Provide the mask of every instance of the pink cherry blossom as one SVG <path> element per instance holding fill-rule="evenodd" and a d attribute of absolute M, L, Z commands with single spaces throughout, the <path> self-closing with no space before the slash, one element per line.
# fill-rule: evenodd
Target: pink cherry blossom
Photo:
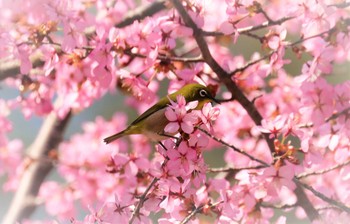
<path fill-rule="evenodd" d="M 304 106 L 300 108 L 300 112 L 310 114 L 312 122 L 316 125 L 320 125 L 330 116 L 331 116 L 334 109 L 333 102 L 333 98 L 334 90 L 332 86 L 327 83 L 324 79 L 320 78 L 316 82 L 312 83 L 304 83 L 301 89 L 307 96 L 306 98 L 302 99 Z"/>
<path fill-rule="evenodd" d="M 213 107 L 211 103 L 206 103 L 203 107 L 201 111 L 201 113 L 198 113 L 201 120 L 206 128 L 206 129 L 210 130 L 212 129 L 213 123 L 218 117 L 220 113 L 220 109 L 217 107 Z"/>
<path fill-rule="evenodd" d="M 269 183 L 267 187 L 268 194 L 272 195 L 277 194 L 280 192 L 282 187 L 285 187 L 293 191 L 296 187 L 295 183 L 293 182 L 294 172 L 293 168 L 286 166 L 282 166 L 277 170 L 276 168 L 272 167 L 266 168 L 263 173 L 261 177 L 262 178 L 264 179 Z"/>
<path fill-rule="evenodd" d="M 129 201 L 125 198 L 122 198 L 127 200 L 123 201 L 119 200 L 118 196 L 116 195 L 115 194 L 115 198 L 109 202 L 107 202 L 96 212 L 95 212 L 88 217 L 85 218 L 85 220 L 89 219 L 89 222 L 94 221 L 92 222 L 112 223 L 116 222 L 117 223 L 123 223 L 127 222 L 131 213 Z"/>
<path fill-rule="evenodd" d="M 192 109 L 196 107 L 196 105 L 192 103 L 186 104 L 185 98 L 183 96 L 179 95 L 177 98 L 177 103 L 171 101 L 171 105 L 166 109 L 165 114 L 166 118 L 170 121 L 163 130 L 167 133 L 175 133 L 180 129 L 184 132 L 188 134 L 192 133 L 194 129 L 194 125 L 197 120 L 197 118 L 196 114 L 190 112 L 188 113 L 187 111 Z"/>
<path fill-rule="evenodd" d="M 262 122 L 261 126 L 257 126 L 257 129 L 263 133 L 270 133 L 270 138 L 276 137 L 283 132 L 282 131 L 285 127 L 286 118 L 283 118 L 285 117 L 279 115 L 271 121 L 262 120 Z"/>
<path fill-rule="evenodd" d="M 195 150 L 187 146 L 186 142 L 181 142 L 179 146 L 175 149 L 172 148 L 167 151 L 167 155 L 169 158 L 169 162 L 168 160 L 167 165 L 169 169 L 169 174 L 176 176 L 185 176 L 189 174 L 193 171 L 193 166 L 195 161 L 197 157 L 196 152 Z"/>
<path fill-rule="evenodd" d="M 164 209 L 167 213 L 170 213 L 174 211 L 174 209 L 181 204 L 181 202 L 180 198 L 176 197 L 174 193 L 177 193 L 182 191 L 182 187 L 180 183 L 173 179 L 169 179 L 164 181 L 161 181 L 159 190 L 158 194 L 161 196 L 165 196 L 165 198 L 159 205 L 159 207 Z"/>

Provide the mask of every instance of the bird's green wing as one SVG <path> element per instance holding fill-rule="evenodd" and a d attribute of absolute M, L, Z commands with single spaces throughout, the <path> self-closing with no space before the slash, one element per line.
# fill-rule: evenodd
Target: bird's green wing
<path fill-rule="evenodd" d="M 134 125 L 145 119 L 155 112 L 166 107 L 166 106 L 170 104 L 169 98 L 174 101 L 175 99 L 176 101 L 176 94 L 175 96 L 174 93 L 160 99 L 157 103 L 147 110 L 142 114 L 135 120 L 130 124 L 130 126 Z"/>

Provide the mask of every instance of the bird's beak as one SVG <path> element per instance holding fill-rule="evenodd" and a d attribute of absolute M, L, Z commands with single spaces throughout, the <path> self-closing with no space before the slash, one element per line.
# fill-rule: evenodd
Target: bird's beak
<path fill-rule="evenodd" d="M 213 101 L 218 104 L 221 104 L 219 100 L 210 95 L 207 97 L 209 98 Z"/>

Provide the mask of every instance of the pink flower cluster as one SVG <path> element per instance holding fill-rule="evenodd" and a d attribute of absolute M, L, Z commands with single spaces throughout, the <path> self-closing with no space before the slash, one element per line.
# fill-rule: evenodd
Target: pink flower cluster
<path fill-rule="evenodd" d="M 113 153 L 109 152 L 111 148 L 103 144 L 101 140 L 108 132 L 122 129 L 124 116 L 120 114 L 116 114 L 112 121 L 107 123 L 98 117 L 94 123 L 88 123 L 84 125 L 84 134 L 73 136 L 70 142 L 61 144 L 58 157 L 59 167 L 59 173 L 66 179 L 66 184 L 62 185 L 51 181 L 46 182 L 41 186 L 40 197 L 45 198 L 47 212 L 63 219 L 73 217 L 77 214 L 73 204 L 80 200 L 83 207 L 91 210 L 92 214 L 86 217 L 85 222 L 101 221 L 106 222 L 124 222 L 129 219 L 133 209 L 138 200 L 137 196 L 142 193 L 153 178 L 159 178 L 159 182 L 155 186 L 144 207 L 141 211 L 143 223 L 148 223 L 147 214 L 163 209 L 177 218 L 182 217 L 181 210 L 185 211 L 190 204 L 182 205 L 183 199 L 180 195 L 195 195 L 195 188 L 199 188 L 206 180 L 206 168 L 201 149 L 207 146 L 196 142 L 204 137 L 203 133 L 195 132 L 191 134 L 190 140 L 181 142 L 178 146 L 173 140 L 165 140 L 165 149 L 159 148 L 161 155 L 157 153 L 152 161 L 145 159 L 151 155 L 151 151 L 144 150 L 148 143 L 138 136 L 132 137 L 133 152 L 129 154 L 124 141 L 113 142 Z M 200 113 L 203 117 L 200 122 L 207 125 L 212 121 L 218 116 L 218 109 L 206 104 Z M 188 106 L 181 95 L 177 103 L 173 102 L 169 108 L 176 109 Z M 97 210 L 91 206 L 97 202 Z M 198 120 L 198 116 L 192 113 L 190 114 Z M 205 204 L 210 199 L 203 198 Z M 206 123 L 202 122 L 206 115 Z M 55 209 L 58 205 L 63 209 Z M 203 202 L 197 201 L 198 206 Z"/>
<path fill-rule="evenodd" d="M 166 109 L 165 114 L 166 118 L 170 121 L 168 125 L 165 127 L 164 131 L 167 133 L 176 133 L 180 128 L 184 133 L 191 134 L 194 130 L 194 125 L 197 121 L 197 117 L 195 113 L 191 112 L 187 113 L 188 111 L 196 108 L 198 104 L 198 101 L 196 101 L 190 102 L 187 106 L 186 103 L 185 99 L 182 95 L 178 95 L 180 96 L 177 96 L 177 103 L 171 101 L 171 105 Z"/>

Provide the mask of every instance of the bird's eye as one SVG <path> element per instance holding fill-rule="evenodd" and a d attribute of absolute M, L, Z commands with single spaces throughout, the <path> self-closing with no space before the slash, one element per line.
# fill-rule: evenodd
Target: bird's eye
<path fill-rule="evenodd" d="M 206 91 L 202 89 L 202 90 L 199 91 L 199 95 L 202 97 L 206 97 L 208 95 Z"/>

